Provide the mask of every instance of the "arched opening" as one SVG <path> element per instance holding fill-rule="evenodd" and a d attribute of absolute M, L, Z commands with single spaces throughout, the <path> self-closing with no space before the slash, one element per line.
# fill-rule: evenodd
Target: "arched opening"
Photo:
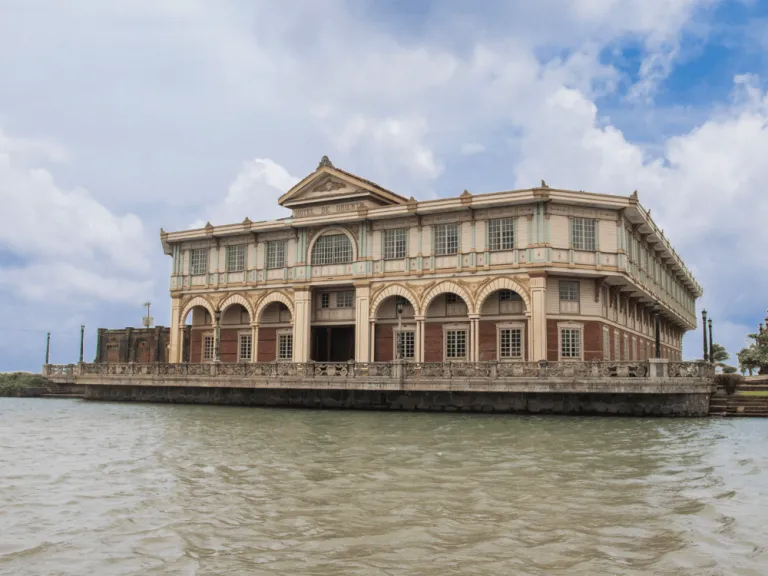
<path fill-rule="evenodd" d="M 215 353 L 215 335 L 213 325 L 213 318 L 210 311 L 202 305 L 198 305 L 191 308 L 183 320 L 184 325 L 182 353 L 182 362 L 196 363 L 213 362 Z"/>
<path fill-rule="evenodd" d="M 425 362 L 464 362 L 470 359 L 470 344 L 471 328 L 468 315 L 469 311 L 469 304 L 459 293 L 447 291 L 435 295 L 427 304 L 425 318 L 424 350 L 423 355 Z"/>
<path fill-rule="evenodd" d="M 317 239 L 312 248 L 311 262 L 313 266 L 340 264 L 352 262 L 354 256 L 352 243 L 349 237 L 343 233 L 338 233 L 334 234 L 324 234 Z"/>
<path fill-rule="evenodd" d="M 478 355 L 480 361 L 525 361 L 528 356 L 527 340 L 528 336 L 528 321 L 525 301 L 521 295 L 512 289 L 498 289 L 489 293 L 479 305 L 480 318 L 478 325 Z"/>
<path fill-rule="evenodd" d="M 235 303 L 228 306 L 222 311 L 219 330 L 219 347 L 220 361 L 223 363 L 252 362 L 253 346 L 250 314 L 243 304 Z"/>
<path fill-rule="evenodd" d="M 391 295 L 382 300 L 375 311 L 373 361 L 380 362 L 387 362 L 397 359 L 412 361 L 416 360 L 416 351 L 418 346 L 414 304 L 406 297 L 401 295 Z"/>
<path fill-rule="evenodd" d="M 291 311 L 285 303 L 280 301 L 273 301 L 262 308 L 258 320 L 259 324 L 258 333 L 257 362 L 267 362 L 284 361 L 289 362 L 293 360 L 293 331 Z"/>

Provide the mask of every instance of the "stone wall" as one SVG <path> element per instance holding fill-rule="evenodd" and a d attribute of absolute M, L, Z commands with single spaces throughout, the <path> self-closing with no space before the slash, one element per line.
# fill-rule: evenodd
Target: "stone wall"
<path fill-rule="evenodd" d="M 707 416 L 709 407 L 709 394 L 589 394 L 523 393 L 346 390 L 213 388 L 167 386 L 125 386 L 87 385 L 85 395 L 86 400 L 97 400 L 204 404 L 342 409 L 504 413 L 633 415 L 638 416 Z"/>
<path fill-rule="evenodd" d="M 97 348 L 95 361 L 103 363 L 145 362 L 168 362 L 168 350 L 170 342 L 170 331 L 168 327 L 157 326 L 152 328 L 135 328 L 129 327 L 121 329 L 108 329 L 100 328 L 97 332 Z"/>

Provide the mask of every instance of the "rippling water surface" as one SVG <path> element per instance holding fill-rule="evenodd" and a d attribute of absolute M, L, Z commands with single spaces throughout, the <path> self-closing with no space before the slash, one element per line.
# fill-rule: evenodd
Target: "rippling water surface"
<path fill-rule="evenodd" d="M 0 399 L 0 575 L 296 574 L 321 575 L 697 574 L 768 574 L 768 420 L 691 420 L 506 416 L 280 410 L 204 406 L 92 403 L 76 400 Z"/>

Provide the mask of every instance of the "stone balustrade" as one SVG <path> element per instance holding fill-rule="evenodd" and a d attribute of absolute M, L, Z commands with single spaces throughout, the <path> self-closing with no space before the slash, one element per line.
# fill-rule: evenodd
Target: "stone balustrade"
<path fill-rule="evenodd" d="M 260 378 L 297 380 L 334 379 L 398 380 L 461 379 L 594 379 L 598 380 L 639 378 L 644 379 L 712 379 L 716 370 L 713 365 L 702 362 L 675 362 L 663 360 L 648 361 L 530 362 L 442 362 L 438 363 L 392 362 L 293 363 L 288 362 L 251 363 L 91 363 L 60 365 L 44 365 L 42 374 L 52 379 L 94 376 L 167 377 Z M 663 371 L 651 371 L 652 365 L 664 365 Z"/>

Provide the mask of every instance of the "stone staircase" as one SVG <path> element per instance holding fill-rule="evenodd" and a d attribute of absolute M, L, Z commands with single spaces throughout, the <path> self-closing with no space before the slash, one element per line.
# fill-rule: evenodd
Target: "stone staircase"
<path fill-rule="evenodd" d="M 46 385 L 46 393 L 40 396 L 44 398 L 82 398 L 84 394 L 84 390 L 83 386 L 71 384 L 62 384 L 49 381 Z"/>
<path fill-rule="evenodd" d="M 710 398 L 710 404 L 709 415 L 713 417 L 768 417 L 768 395 L 762 396 L 757 396 L 745 395 L 737 393 L 729 396 L 722 392 L 721 390 Z"/>

